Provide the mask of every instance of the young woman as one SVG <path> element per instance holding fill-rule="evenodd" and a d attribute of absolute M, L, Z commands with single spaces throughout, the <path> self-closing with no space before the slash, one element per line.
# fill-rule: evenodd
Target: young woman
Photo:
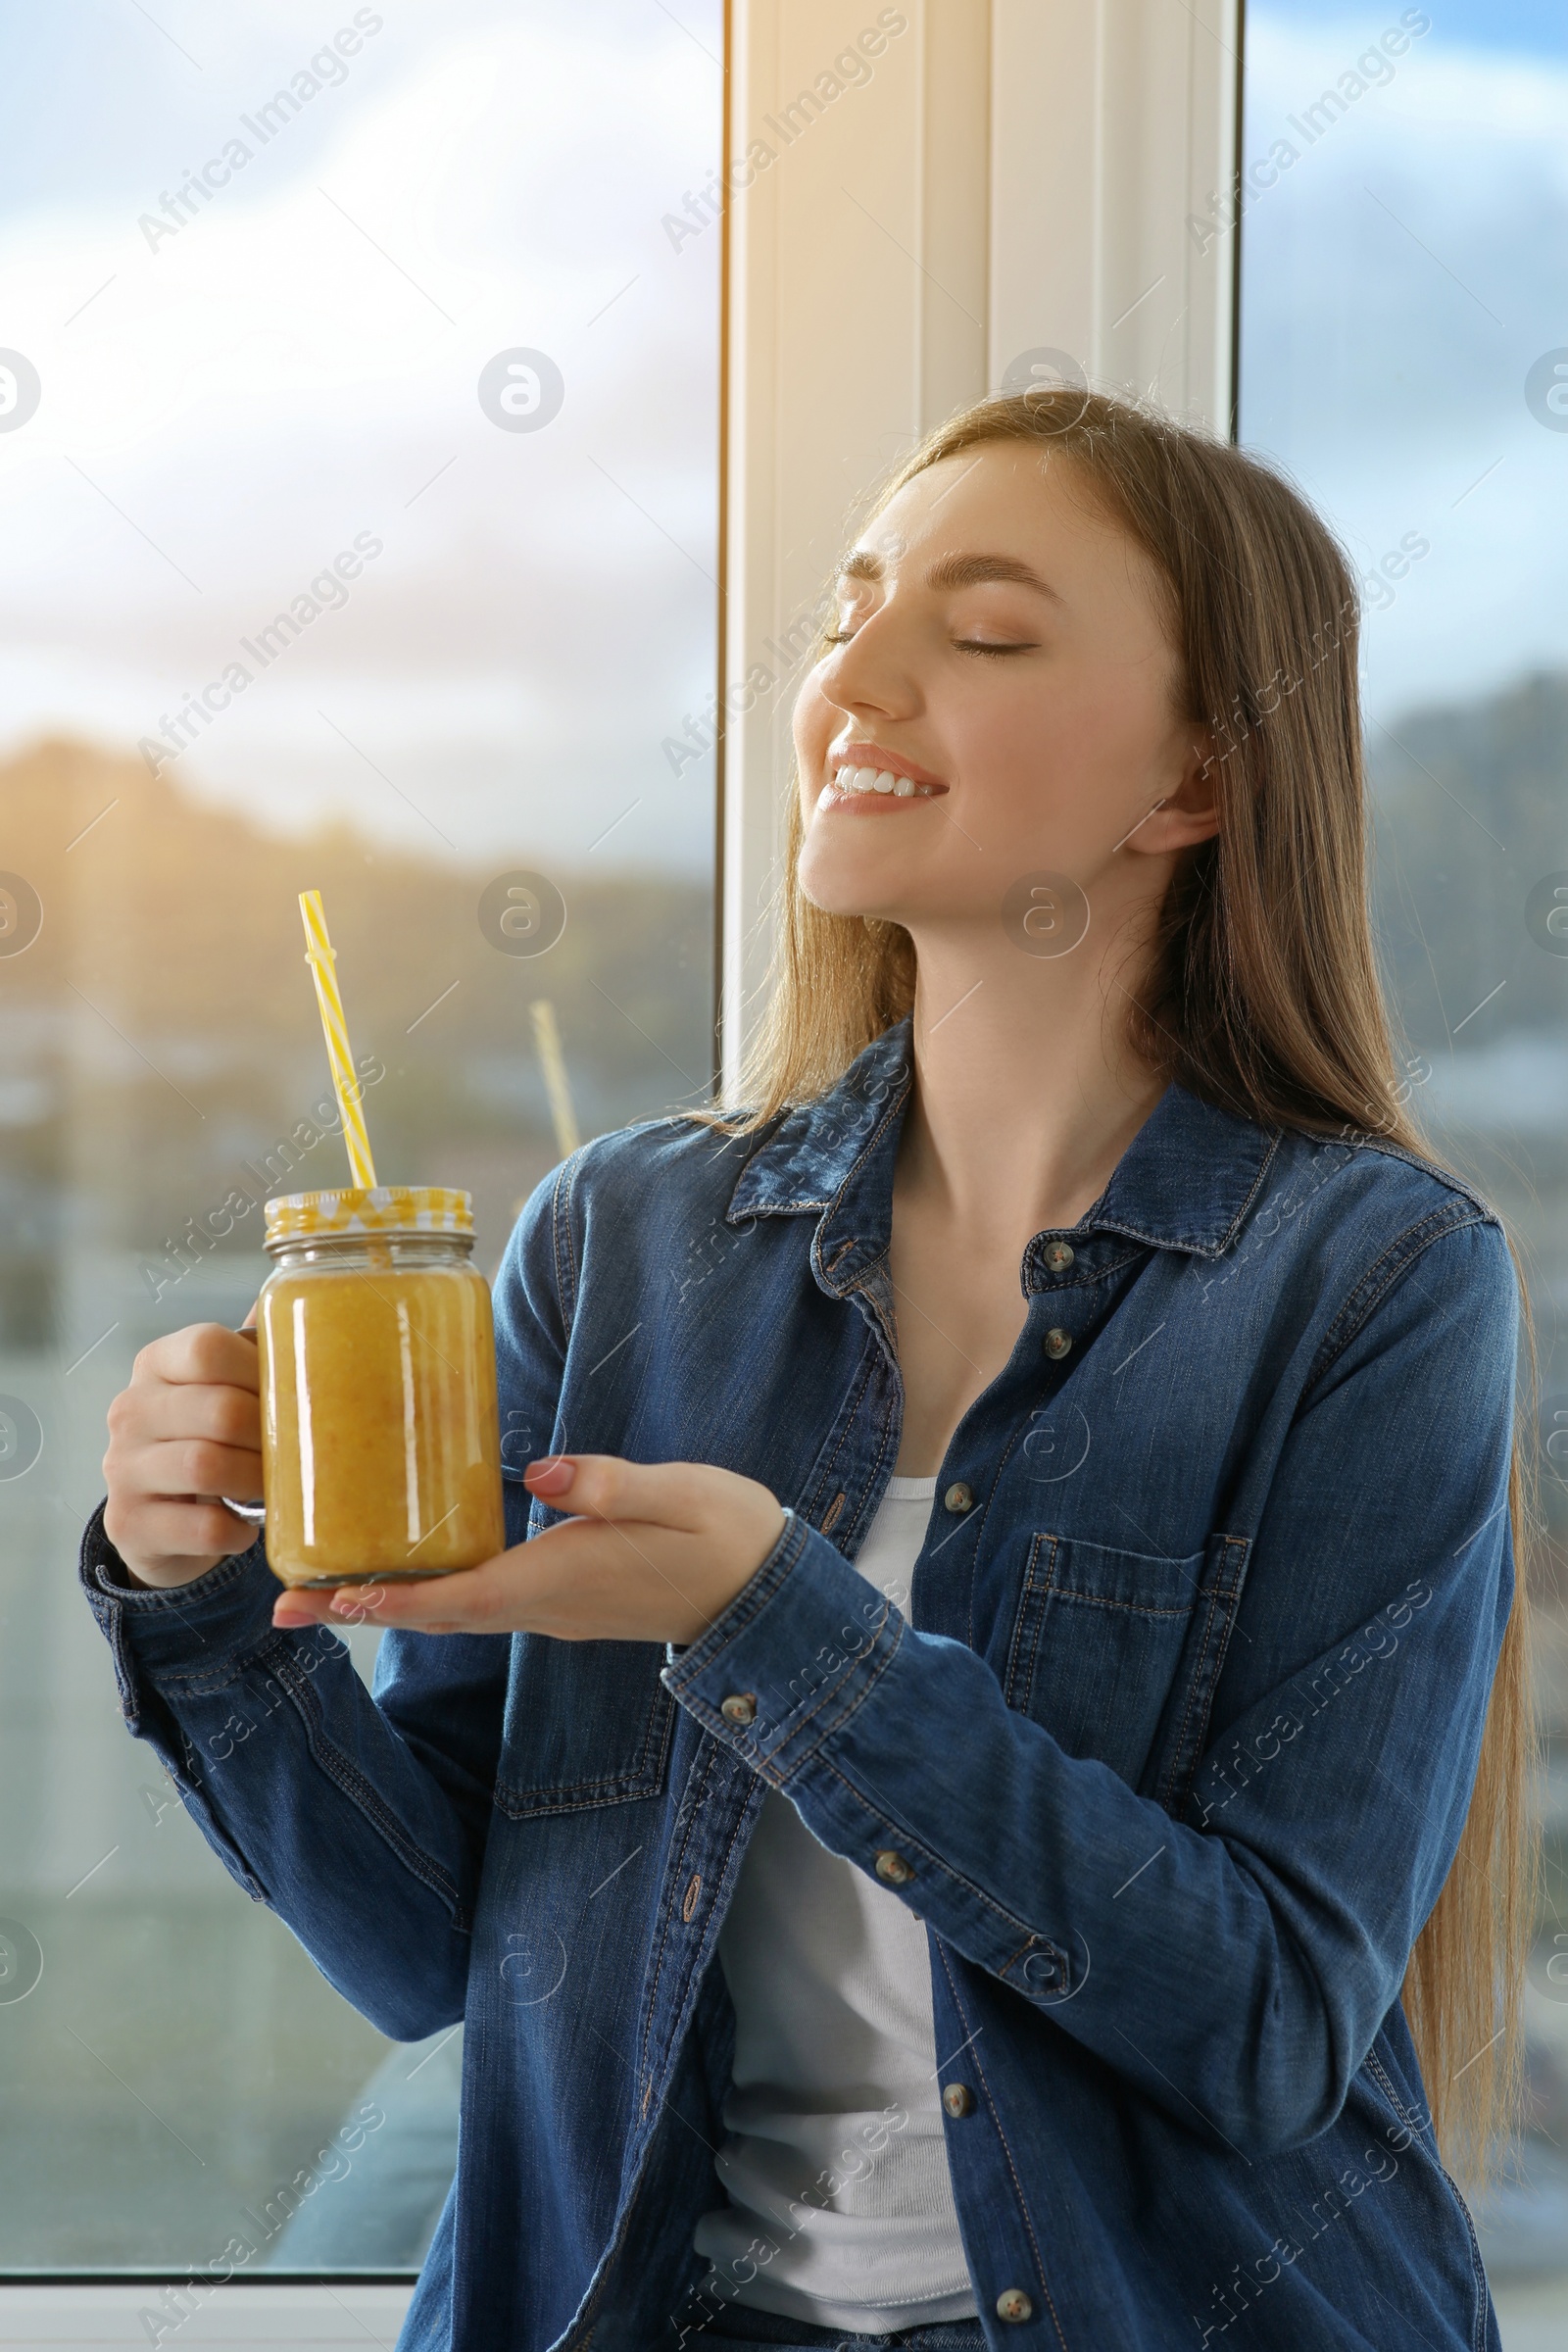
<path fill-rule="evenodd" d="M 1513 1571 L 1510 1460 L 1519 1291 L 1488 1203 L 1423 1153 L 1401 1115 L 1367 928 L 1353 582 L 1324 527 L 1277 476 L 1233 449 L 1106 398 L 1044 391 L 964 412 L 910 459 L 842 566 L 835 624 L 801 691 L 781 973 L 747 1110 L 658 1121 L 587 1145 L 537 1190 L 513 1236 L 495 1295 L 514 1547 L 479 1569 L 374 1593 L 279 1593 L 260 1547 L 216 1497 L 260 1493 L 255 1350 L 209 1325 L 149 1347 L 111 1417 L 107 1499 L 83 1557 L 132 1730 L 155 1746 L 230 1873 L 285 1919 L 334 1984 L 393 2037 L 466 2022 L 460 2167 L 401 2343 L 434 2352 L 650 2352 L 691 2344 L 1030 2346 L 1072 2352 L 1221 2343 L 1467 2352 L 1499 2340 L 1468 2214 L 1439 2152 L 1473 2156 L 1507 2111 L 1524 1910 L 1522 1610 Z M 368 1692 L 329 1627 L 366 1610 L 389 1628 Z"/>

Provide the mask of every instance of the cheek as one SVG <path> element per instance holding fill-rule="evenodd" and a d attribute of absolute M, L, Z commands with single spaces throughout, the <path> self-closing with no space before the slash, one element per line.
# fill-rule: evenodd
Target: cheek
<path fill-rule="evenodd" d="M 1050 808 L 1081 782 L 1085 732 L 1059 693 L 1042 690 L 1039 680 L 988 681 L 992 690 L 955 714 L 952 730 L 956 763 L 963 790 L 977 809 L 989 806 L 1000 820 Z"/>
<path fill-rule="evenodd" d="M 820 689 L 820 664 L 806 677 L 797 697 L 793 714 L 793 734 L 797 753 L 804 765 L 820 761 L 832 737 L 835 724 L 844 715 Z"/>
<path fill-rule="evenodd" d="M 1019 682 L 1016 690 L 993 694 L 983 709 L 973 712 L 965 729 L 965 769 L 999 806 L 1024 799 L 1032 806 L 1058 808 L 1081 803 L 1087 807 L 1143 771 L 1169 721 L 1147 708 L 1141 678 L 1120 676 L 1074 681 Z"/>
<path fill-rule="evenodd" d="M 826 752 L 843 714 L 825 696 L 816 683 L 818 672 L 813 670 L 803 684 L 794 708 L 792 726 L 804 810 L 808 816 L 823 779 Z"/>

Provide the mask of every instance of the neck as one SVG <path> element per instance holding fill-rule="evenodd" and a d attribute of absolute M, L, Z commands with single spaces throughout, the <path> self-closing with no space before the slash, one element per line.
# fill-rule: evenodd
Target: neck
<path fill-rule="evenodd" d="M 915 1082 L 901 1146 L 897 1185 L 959 1220 L 975 1240 L 1009 1250 L 1043 1228 L 1074 1224 L 1099 1197 L 1117 1161 L 1161 1096 L 1166 1080 L 1134 1052 L 1128 1037 L 1129 990 L 1139 987 L 1143 959 L 1128 954 L 1125 935 L 1091 955 L 1088 943 L 1058 957 L 1036 957 L 1015 947 L 998 924 L 996 938 L 976 941 L 971 931 L 916 937 L 917 977 L 911 1035 Z"/>

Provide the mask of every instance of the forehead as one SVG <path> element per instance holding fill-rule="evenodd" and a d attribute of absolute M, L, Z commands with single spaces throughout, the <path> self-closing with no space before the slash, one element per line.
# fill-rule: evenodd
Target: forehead
<path fill-rule="evenodd" d="M 913 550 L 929 554 L 973 544 L 1007 551 L 1026 559 L 1047 544 L 1104 541 L 1107 534 L 1129 546 L 1124 530 L 1097 497 L 1083 469 L 1061 451 L 1016 442 L 1000 442 L 969 449 L 929 466 L 899 488 L 861 529 L 854 545 L 889 565 L 900 564 Z"/>
<path fill-rule="evenodd" d="M 1172 587 L 1160 566 L 1110 507 L 1082 464 L 1059 448 L 1012 441 L 972 447 L 926 468 L 906 481 L 865 524 L 840 565 L 841 593 L 852 593 L 855 581 L 898 581 L 941 591 L 991 581 L 1014 581 L 1052 601 L 1059 614 L 1115 615 L 1142 639 L 1155 634 L 1173 648 L 1181 641 Z"/>

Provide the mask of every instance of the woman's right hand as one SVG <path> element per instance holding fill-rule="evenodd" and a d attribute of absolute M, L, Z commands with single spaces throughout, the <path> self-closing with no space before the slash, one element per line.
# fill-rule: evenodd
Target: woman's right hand
<path fill-rule="evenodd" d="M 222 1506 L 221 1494 L 241 1501 L 260 1500 L 263 1494 L 258 1355 L 253 1338 L 218 1324 L 193 1325 L 152 1343 L 135 1357 L 130 1384 L 108 1409 L 110 1441 L 103 1464 L 108 1490 L 104 1528 L 126 1567 L 140 1585 L 167 1588 L 190 1583 L 223 1558 L 250 1547 L 257 1531 Z"/>

